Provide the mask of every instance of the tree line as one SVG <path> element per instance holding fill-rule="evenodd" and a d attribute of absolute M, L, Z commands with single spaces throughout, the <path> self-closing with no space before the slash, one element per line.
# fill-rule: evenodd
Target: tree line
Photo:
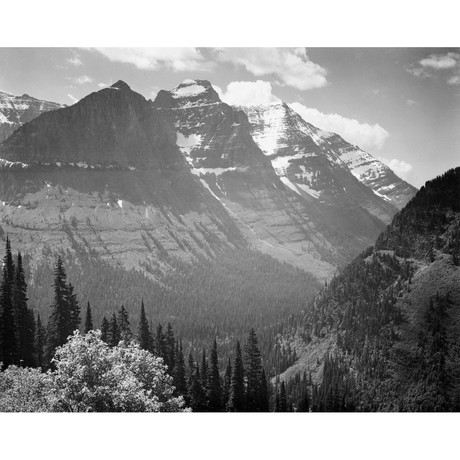
<path fill-rule="evenodd" d="M 256 332 L 251 328 L 243 348 L 237 340 L 233 360 L 229 357 L 224 370 L 219 364 L 218 345 L 216 338 L 208 354 L 204 347 L 199 357 L 194 356 L 191 347 L 186 362 L 182 341 L 175 333 L 169 322 L 165 328 L 160 323 L 154 329 L 147 317 L 143 300 L 141 303 L 137 331 L 133 333 L 128 310 L 123 305 L 108 318 L 103 316 L 100 326 L 100 339 L 110 347 L 116 347 L 121 343 L 137 343 L 139 347 L 162 359 L 173 382 L 175 396 L 183 396 L 187 407 L 195 411 L 219 412 L 269 411 L 269 386 L 262 363 L 262 359 Z M 4 370 L 11 366 L 54 370 L 56 350 L 65 345 L 70 337 L 81 327 L 83 335 L 95 330 L 91 305 L 87 302 L 84 321 L 81 326 L 82 312 L 73 285 L 68 280 L 62 259 L 58 257 L 55 265 L 53 286 L 54 296 L 47 324 L 43 324 L 41 317 L 28 307 L 27 286 L 25 279 L 21 253 L 14 259 L 10 243 L 7 237 L 0 297 L 0 361 Z"/>

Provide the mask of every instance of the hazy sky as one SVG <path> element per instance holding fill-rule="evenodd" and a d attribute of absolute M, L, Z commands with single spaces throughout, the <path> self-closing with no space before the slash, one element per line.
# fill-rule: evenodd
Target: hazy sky
<path fill-rule="evenodd" d="M 392 48 L 232 48 L 211 49 L 181 48 L 119 48 L 97 49 L 43 48 L 0 48 L 0 90 L 19 95 L 26 93 L 38 98 L 67 104 L 71 104 L 88 94 L 121 79 L 147 98 L 154 98 L 159 89 L 171 89 L 186 78 L 210 79 L 225 102 L 240 104 L 268 103 L 279 98 L 289 104 L 308 121 L 321 128 L 336 132 L 388 164 L 402 177 L 418 187 L 426 181 L 452 167 L 460 165 L 460 49 Z"/>

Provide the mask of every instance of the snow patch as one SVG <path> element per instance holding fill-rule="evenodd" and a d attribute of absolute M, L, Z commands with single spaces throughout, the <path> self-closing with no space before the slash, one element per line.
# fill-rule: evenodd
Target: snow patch
<path fill-rule="evenodd" d="M 286 186 L 296 193 L 300 195 L 302 195 L 301 194 L 294 184 L 285 176 L 281 176 L 280 179 L 283 183 Z"/>
<path fill-rule="evenodd" d="M 123 202 L 120 198 L 117 202 L 119 207 L 122 209 L 123 209 Z"/>
<path fill-rule="evenodd" d="M 197 96 L 205 92 L 206 92 L 206 88 L 200 85 L 196 84 L 196 82 L 193 83 L 195 84 L 192 84 L 174 89 L 171 93 L 172 94 L 174 98 L 180 98 Z"/>

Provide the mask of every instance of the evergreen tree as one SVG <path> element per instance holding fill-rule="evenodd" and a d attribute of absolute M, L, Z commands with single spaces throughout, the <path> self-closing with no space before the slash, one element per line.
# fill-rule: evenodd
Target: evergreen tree
<path fill-rule="evenodd" d="M 260 397 L 259 404 L 259 410 L 263 412 L 268 412 L 269 410 L 269 404 L 268 383 L 266 377 L 265 371 L 263 368 L 262 373 L 261 383 L 259 397 Z"/>
<path fill-rule="evenodd" d="M 33 312 L 28 308 L 27 301 L 27 285 L 25 279 L 21 253 L 19 252 L 17 258 L 17 265 L 15 271 L 12 297 L 13 301 L 16 330 L 17 335 L 16 338 L 18 357 L 17 355 L 17 364 L 27 367 L 33 367 L 35 364 L 34 338 L 35 332 L 35 324 Z"/>
<path fill-rule="evenodd" d="M 205 350 L 203 347 L 202 354 L 201 367 L 200 371 L 202 387 L 207 391 L 208 387 L 208 364 Z"/>
<path fill-rule="evenodd" d="M 182 342 L 176 343 L 175 356 L 175 364 L 173 374 L 173 384 L 175 387 L 177 395 L 182 395 L 188 399 L 187 390 L 187 383 L 185 365 L 182 346 Z"/>
<path fill-rule="evenodd" d="M 41 321 L 40 314 L 38 314 L 37 317 L 35 329 L 36 330 L 35 339 L 35 363 L 37 367 L 44 368 L 46 367 L 45 356 L 46 332 L 46 330 Z"/>
<path fill-rule="evenodd" d="M 84 332 L 85 334 L 89 332 L 91 330 L 93 330 L 93 328 L 92 314 L 91 310 L 90 303 L 88 300 L 87 307 L 86 316 L 84 328 Z"/>
<path fill-rule="evenodd" d="M 132 340 L 133 336 L 130 326 L 129 315 L 123 304 L 119 309 L 118 316 L 118 327 L 120 339 L 126 342 L 130 342 Z"/>
<path fill-rule="evenodd" d="M 205 391 L 202 386 L 201 382 L 200 371 L 198 365 L 196 365 L 194 374 L 192 379 L 192 383 L 189 392 L 190 406 L 193 412 L 202 412 L 206 411 L 207 407 L 206 395 Z"/>
<path fill-rule="evenodd" d="M 64 344 L 68 338 L 78 326 L 80 321 L 79 314 L 79 306 L 71 284 L 67 285 L 66 280 L 66 275 L 62 260 L 59 255 L 54 271 L 54 301 L 51 307 L 51 314 L 48 322 L 47 345 L 47 359 L 49 363 L 52 359 L 56 348 Z"/>
<path fill-rule="evenodd" d="M 219 372 L 218 362 L 217 343 L 215 338 L 214 340 L 213 347 L 211 353 L 211 357 L 210 364 L 208 386 L 209 384 L 208 393 L 208 410 L 211 412 L 220 412 L 222 409 L 222 390 Z"/>
<path fill-rule="evenodd" d="M 241 412 L 246 410 L 245 400 L 244 369 L 242 354 L 241 351 L 241 347 L 238 340 L 236 348 L 236 354 L 233 366 L 233 370 L 231 380 L 230 392 L 228 404 L 227 409 L 231 412 Z"/>
<path fill-rule="evenodd" d="M 101 323 L 101 341 L 102 339 L 105 343 L 109 343 L 109 338 L 110 328 L 109 323 L 106 317 L 104 316 Z"/>
<path fill-rule="evenodd" d="M 231 381 L 232 371 L 231 360 L 229 357 L 224 377 L 223 394 L 223 407 L 226 408 L 228 407 L 228 403 L 230 394 Z"/>
<path fill-rule="evenodd" d="M 137 339 L 141 348 L 145 350 L 152 351 L 151 349 L 152 339 L 149 326 L 147 319 L 143 299 L 141 305 L 141 309 L 139 322 Z"/>
<path fill-rule="evenodd" d="M 285 382 L 283 381 L 282 380 L 280 390 L 280 394 L 279 398 L 280 400 L 279 407 L 279 411 L 282 412 L 286 412 L 288 411 L 288 407 L 287 400 Z"/>
<path fill-rule="evenodd" d="M 253 328 L 251 328 L 248 338 L 247 343 L 244 348 L 244 361 L 247 385 L 246 390 L 246 409 L 251 412 L 261 411 L 264 404 L 263 397 L 262 379 L 263 371 L 261 361 L 261 355 L 258 346 L 258 342 L 256 334 Z"/>
<path fill-rule="evenodd" d="M 172 374 L 174 368 L 175 362 L 175 345 L 176 343 L 172 326 L 170 323 L 168 323 L 164 341 L 165 347 L 164 355 L 165 363 Z"/>
<path fill-rule="evenodd" d="M 166 340 L 165 336 L 163 332 L 163 328 L 161 324 L 160 323 L 157 327 L 155 339 L 155 344 L 154 351 L 157 356 L 162 358 L 164 359 L 166 365 Z"/>
<path fill-rule="evenodd" d="M 113 313 L 109 326 L 108 340 L 108 344 L 113 347 L 114 346 L 118 346 L 119 343 L 121 339 L 121 336 L 117 320 L 115 313 Z"/>
<path fill-rule="evenodd" d="M 0 290 L 0 318 L 1 332 L 0 361 L 3 361 L 3 367 L 6 368 L 10 365 L 17 363 L 18 353 L 18 335 L 16 325 L 13 301 L 14 266 L 9 238 L 7 236 L 6 247 L 6 254 L 3 263 L 3 281 Z"/>
<path fill-rule="evenodd" d="M 69 311 L 70 325 L 70 336 L 75 330 L 79 329 L 81 319 L 80 318 L 80 309 L 78 301 L 75 292 L 74 294 L 74 289 L 73 284 L 69 283 L 66 289 L 66 293 L 67 307 Z"/>

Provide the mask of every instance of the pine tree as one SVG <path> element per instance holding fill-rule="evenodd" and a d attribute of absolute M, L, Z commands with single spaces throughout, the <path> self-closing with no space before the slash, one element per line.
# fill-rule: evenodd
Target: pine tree
<path fill-rule="evenodd" d="M 16 325 L 13 301 L 14 265 L 9 238 L 7 236 L 6 247 L 6 254 L 3 263 L 3 281 L 0 290 L 0 316 L 1 334 L 0 359 L 3 363 L 3 367 L 6 368 L 10 365 L 17 363 L 18 353 L 18 334 Z"/>
<path fill-rule="evenodd" d="M 139 322 L 137 339 L 141 348 L 145 350 L 152 351 L 151 349 L 152 339 L 149 326 L 147 319 L 143 299 L 141 305 L 141 309 Z"/>
<path fill-rule="evenodd" d="M 17 258 L 17 265 L 15 271 L 12 297 L 13 301 L 15 321 L 17 337 L 16 336 L 17 348 L 17 364 L 27 367 L 33 367 L 35 364 L 34 338 L 35 332 L 35 324 L 33 312 L 28 308 L 27 287 L 24 272 L 21 253 L 19 252 Z"/>
<path fill-rule="evenodd" d="M 35 339 L 35 363 L 37 367 L 44 368 L 46 367 L 45 356 L 46 332 L 46 330 L 41 321 L 40 314 L 38 314 L 37 317 L 35 329 L 36 330 Z"/>
<path fill-rule="evenodd" d="M 283 380 L 281 383 L 280 394 L 279 399 L 280 397 L 279 411 L 282 412 L 287 412 L 288 410 L 287 400 L 285 383 Z"/>
<path fill-rule="evenodd" d="M 87 333 L 91 330 L 93 330 L 93 325 L 91 308 L 90 303 L 88 300 L 87 307 L 86 316 L 84 328 L 84 332 L 85 334 Z"/>
<path fill-rule="evenodd" d="M 226 408 L 228 407 L 228 403 L 230 394 L 231 381 L 232 371 L 231 360 L 229 357 L 224 377 L 223 394 L 223 407 Z"/>
<path fill-rule="evenodd" d="M 126 342 L 130 342 L 132 340 L 133 336 L 130 326 L 129 315 L 123 304 L 119 309 L 118 316 L 118 328 L 120 336 L 120 340 L 122 340 Z"/>
<path fill-rule="evenodd" d="M 229 399 L 227 409 L 231 412 L 240 412 L 245 411 L 246 407 L 245 400 L 244 369 L 243 360 L 241 351 L 241 347 L 238 340 L 236 348 L 236 354 L 233 366 L 233 370 L 232 375 L 231 382 Z"/>
<path fill-rule="evenodd" d="M 214 340 L 213 347 L 211 353 L 208 386 L 208 410 L 211 412 L 220 412 L 222 409 L 222 390 L 219 372 L 218 362 L 217 343 L 215 338 Z"/>
<path fill-rule="evenodd" d="M 175 364 L 173 374 L 173 384 L 176 389 L 176 394 L 182 395 L 188 399 L 187 390 L 187 383 L 185 365 L 182 346 L 182 342 L 176 343 L 175 354 Z"/>
<path fill-rule="evenodd" d="M 168 367 L 171 374 L 174 368 L 175 362 L 175 339 L 173 329 L 170 323 L 168 323 L 166 332 L 165 337 L 165 353 L 164 360 L 165 358 L 165 363 Z"/>
<path fill-rule="evenodd" d="M 163 358 L 164 359 L 166 365 L 166 341 L 165 336 L 163 332 L 163 328 L 161 324 L 160 323 L 157 327 L 155 339 L 155 346 L 154 353 L 159 357 Z"/>
<path fill-rule="evenodd" d="M 101 340 L 102 340 L 107 343 L 109 343 L 109 332 L 110 328 L 109 323 L 106 317 L 104 316 L 101 323 Z"/>
<path fill-rule="evenodd" d="M 207 406 L 206 395 L 205 391 L 202 386 L 201 383 L 200 371 L 198 365 L 196 365 L 192 380 L 192 383 L 189 391 L 190 405 L 192 411 L 197 412 L 202 412 L 206 411 Z"/>
<path fill-rule="evenodd" d="M 262 393 L 264 392 L 262 385 L 262 377 L 263 371 L 261 361 L 261 355 L 258 346 L 258 342 L 256 334 L 253 328 L 251 328 L 248 338 L 247 343 L 244 348 L 244 361 L 247 385 L 246 392 L 246 409 L 251 412 L 261 411 L 264 404 Z"/>
<path fill-rule="evenodd" d="M 207 392 L 208 386 L 208 365 L 205 348 L 204 350 L 204 347 L 202 351 L 201 370 L 200 368 L 201 382 L 202 386 Z"/>
<path fill-rule="evenodd" d="M 51 362 L 56 348 L 64 344 L 75 329 L 78 329 L 80 319 L 79 315 L 80 311 L 76 297 L 73 291 L 73 287 L 71 284 L 67 285 L 66 280 L 66 275 L 62 260 L 59 256 L 54 271 L 54 301 L 51 307 L 51 314 L 48 322 L 47 343 L 47 360 Z"/>
<path fill-rule="evenodd" d="M 114 346 L 118 346 L 119 343 L 121 339 L 121 337 L 118 324 L 116 315 L 113 313 L 109 326 L 108 340 L 108 344 L 113 347 Z"/>
<path fill-rule="evenodd" d="M 269 410 L 269 404 L 268 383 L 266 377 L 265 371 L 263 368 L 262 373 L 261 384 L 259 396 L 260 397 L 259 404 L 259 410 L 263 412 L 268 412 Z"/>
<path fill-rule="evenodd" d="M 74 287 L 70 282 L 67 286 L 66 293 L 67 307 L 69 311 L 70 323 L 70 336 L 74 331 L 79 329 L 81 319 L 80 318 L 80 309 L 78 301 L 75 293 L 74 292 Z"/>

